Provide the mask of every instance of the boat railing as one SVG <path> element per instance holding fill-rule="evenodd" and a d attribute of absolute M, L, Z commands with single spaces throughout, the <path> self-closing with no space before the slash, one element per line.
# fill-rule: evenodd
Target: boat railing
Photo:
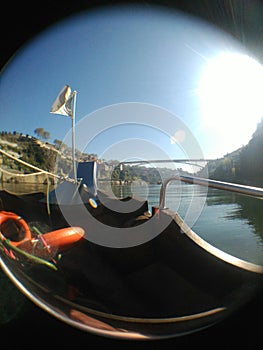
<path fill-rule="evenodd" d="M 186 183 L 195 184 L 212 188 L 214 188 L 234 192 L 241 194 L 263 199 L 263 188 L 257 187 L 248 186 L 240 184 L 225 182 L 203 178 L 188 176 L 174 176 L 166 179 L 162 184 L 160 192 L 159 205 L 159 209 L 164 209 L 165 207 L 166 196 L 167 186 L 172 182 L 177 181 L 181 181 Z"/>

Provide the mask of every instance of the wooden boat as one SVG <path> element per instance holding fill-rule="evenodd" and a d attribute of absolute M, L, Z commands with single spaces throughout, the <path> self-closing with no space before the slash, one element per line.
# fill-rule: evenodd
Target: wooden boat
<path fill-rule="evenodd" d="M 149 216 L 148 202 L 133 198 L 126 198 L 121 201 L 107 196 L 103 193 L 96 193 L 96 205 L 90 205 L 89 199 L 95 194 L 87 191 L 81 196 L 82 202 L 77 201 L 70 204 L 49 203 L 49 214 L 45 194 L 39 193 L 17 196 L 1 190 L 0 195 L 0 209 L 13 212 L 23 217 L 30 227 L 34 225 L 41 227 L 42 231 L 58 230 L 69 226 L 68 218 L 70 217 L 70 226 L 76 225 L 84 229 L 85 235 L 81 240 L 59 256 L 54 257 L 56 269 L 50 269 L 48 264 L 40 264 L 20 256 L 15 260 L 2 249 L 0 261 L 3 269 L 15 284 L 35 303 L 59 319 L 75 327 L 104 336 L 134 339 L 149 339 L 176 336 L 204 328 L 224 319 L 256 294 L 262 292 L 263 282 L 263 267 L 231 256 L 212 246 L 190 229 L 178 214 L 166 209 L 153 208 Z M 100 234 L 101 225 L 107 228 L 110 236 L 113 227 L 120 233 L 145 235 L 141 243 L 127 246 L 114 244 L 98 244 L 93 238 Z M 112 209 L 121 202 L 130 203 L 134 211 L 120 212 Z M 152 236 L 153 227 L 158 230 L 158 234 Z"/>

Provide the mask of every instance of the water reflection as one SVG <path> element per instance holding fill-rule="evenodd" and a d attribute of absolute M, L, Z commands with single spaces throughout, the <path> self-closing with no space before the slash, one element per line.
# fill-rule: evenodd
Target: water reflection
<path fill-rule="evenodd" d="M 205 206 L 201 214 L 193 228 L 197 233 L 212 244 L 221 249 L 242 259 L 259 264 L 263 264 L 263 227 L 262 212 L 263 204 L 262 200 L 221 190 L 209 189 Z"/>
<path fill-rule="evenodd" d="M 180 215 L 184 218 L 191 202 L 207 195 L 206 201 L 200 216 L 191 228 L 210 243 L 221 249 L 242 259 L 259 264 L 263 264 L 263 219 L 262 215 L 263 205 L 263 200 L 226 191 L 214 189 L 209 189 L 208 192 L 202 186 L 183 184 L 181 188 L 178 184 L 170 184 L 167 193 L 167 207 L 173 210 L 177 209 Z M 136 187 L 129 184 L 125 185 L 118 185 L 116 184 L 111 187 L 113 194 L 118 198 L 122 198 L 126 196 L 139 196 L 148 200 L 150 208 L 159 205 L 160 185 L 150 184 L 147 186 Z M 101 183 L 100 185 L 104 190 L 108 191 L 110 187 L 110 183 Z M 178 200 L 181 202 L 178 207 Z"/>
<path fill-rule="evenodd" d="M 263 240 L 263 220 L 262 216 L 263 204 L 263 200 L 247 196 L 243 196 L 235 193 L 230 193 L 223 191 L 209 190 L 208 194 L 207 203 L 208 206 L 219 205 L 229 205 L 229 207 L 232 205 L 233 210 L 229 210 L 225 216 L 225 219 L 228 220 L 242 219 L 246 221 L 248 225 L 252 227 L 257 235 Z"/>
<path fill-rule="evenodd" d="M 263 203 L 261 199 L 257 199 L 249 197 L 244 197 L 236 195 L 235 198 L 236 203 L 239 204 L 239 208 L 235 212 L 235 217 L 237 218 L 246 219 L 250 225 L 252 225 L 254 229 L 256 234 L 259 236 L 262 241 L 262 245 L 263 243 L 263 219 L 262 215 L 263 209 Z"/>

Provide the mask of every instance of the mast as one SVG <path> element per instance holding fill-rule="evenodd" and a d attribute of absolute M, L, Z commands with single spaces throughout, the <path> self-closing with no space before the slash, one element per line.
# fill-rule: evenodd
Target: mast
<path fill-rule="evenodd" d="M 76 100 L 77 92 L 75 91 L 74 90 L 73 94 L 72 119 L 72 154 L 73 172 L 73 176 L 75 181 L 77 181 L 77 180 L 76 161 L 75 160 L 75 123 L 76 105 Z"/>

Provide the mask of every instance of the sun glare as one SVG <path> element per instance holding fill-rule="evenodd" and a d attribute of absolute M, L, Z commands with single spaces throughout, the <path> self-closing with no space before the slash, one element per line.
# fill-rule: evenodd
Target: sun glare
<path fill-rule="evenodd" d="M 231 133 L 232 137 L 251 137 L 251 133 L 256 129 L 256 125 L 260 120 L 263 115 L 263 68 L 261 64 L 254 59 L 245 54 L 233 53 L 223 53 L 209 60 L 206 64 L 198 86 L 198 95 L 200 104 L 201 120 L 202 126 L 206 128 L 217 128 L 218 132 L 223 131 L 227 134 Z M 248 142 L 243 139 L 242 143 Z M 241 129 L 243 130 L 240 134 Z"/>

